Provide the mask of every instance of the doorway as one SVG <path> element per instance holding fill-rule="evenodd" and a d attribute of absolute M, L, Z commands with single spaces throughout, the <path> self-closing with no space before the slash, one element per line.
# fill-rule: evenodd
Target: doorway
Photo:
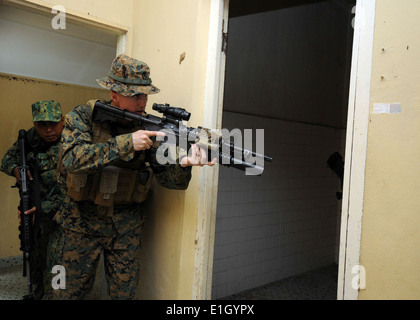
<path fill-rule="evenodd" d="M 212 299 L 222 299 L 241 292 L 324 267 L 332 270 L 332 276 L 337 276 L 340 235 L 341 201 L 337 194 L 341 191 L 341 179 L 327 166 L 327 160 L 336 151 L 344 158 L 353 36 L 352 20 L 356 1 L 348 0 L 308 1 L 284 1 L 281 5 L 274 1 L 267 1 L 263 7 L 252 2 L 231 0 L 229 10 L 229 25 L 224 94 L 222 127 L 229 129 L 264 129 L 264 153 L 273 157 L 273 163 L 266 163 L 265 171 L 262 176 L 248 176 L 234 169 L 220 167 L 213 268 Z"/>

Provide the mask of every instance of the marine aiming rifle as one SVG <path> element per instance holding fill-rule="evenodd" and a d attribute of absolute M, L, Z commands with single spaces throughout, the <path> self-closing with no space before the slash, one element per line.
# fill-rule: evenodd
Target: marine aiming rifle
<path fill-rule="evenodd" d="M 164 115 L 161 118 L 150 114 L 141 115 L 124 110 L 117 107 L 106 104 L 98 100 L 94 105 L 92 118 L 94 122 L 115 122 L 119 119 L 137 121 L 140 126 L 146 130 L 151 131 L 161 131 L 165 132 L 166 136 L 164 143 L 171 145 L 175 145 L 188 152 L 192 144 L 196 144 L 207 152 L 208 160 L 217 158 L 219 164 L 249 172 L 253 175 L 261 175 L 264 170 L 264 161 L 272 162 L 272 158 L 255 152 L 244 149 L 236 144 L 232 136 L 224 136 L 220 131 L 207 129 L 200 127 L 196 128 L 184 126 L 183 121 L 189 121 L 191 114 L 184 109 L 171 106 L 168 104 L 153 104 L 153 109 Z"/>

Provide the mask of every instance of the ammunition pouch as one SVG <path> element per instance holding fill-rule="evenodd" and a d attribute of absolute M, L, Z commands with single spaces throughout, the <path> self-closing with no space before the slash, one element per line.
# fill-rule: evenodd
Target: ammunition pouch
<path fill-rule="evenodd" d="M 92 174 L 81 173 L 77 174 L 68 174 L 67 179 L 68 195 L 76 201 L 92 200 L 97 205 L 108 207 L 118 204 L 128 204 L 133 202 L 140 203 L 145 200 L 152 183 L 153 172 L 150 166 L 140 170 L 134 170 L 127 168 L 123 168 L 112 166 L 108 166 L 96 173 Z"/>
<path fill-rule="evenodd" d="M 67 194 L 76 201 L 84 201 L 89 200 L 100 206 L 107 207 L 112 211 L 112 206 L 120 204 L 128 204 L 133 202 L 140 203 L 145 200 L 152 183 L 153 176 L 153 172 L 145 159 L 144 152 L 138 157 L 129 162 L 116 161 L 94 173 L 67 173 L 66 179 L 68 190 Z M 112 137 L 109 123 L 93 123 L 93 143 L 103 143 Z M 89 101 L 88 105 L 93 106 L 93 102 Z"/>

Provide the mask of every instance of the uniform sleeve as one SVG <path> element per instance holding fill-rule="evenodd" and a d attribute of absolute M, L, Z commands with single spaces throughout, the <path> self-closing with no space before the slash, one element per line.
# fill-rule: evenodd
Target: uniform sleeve
<path fill-rule="evenodd" d="M 166 188 L 171 189 L 183 190 L 187 189 L 192 176 L 192 167 L 182 167 L 178 164 L 179 160 L 178 158 L 176 164 L 167 164 L 163 165 L 158 162 L 156 157 L 156 153 L 158 148 L 158 144 L 154 143 L 156 144 L 151 148 L 150 156 L 150 164 L 153 169 L 157 182 L 162 186 Z"/>
<path fill-rule="evenodd" d="M 159 184 L 165 188 L 181 190 L 186 190 L 188 187 L 192 174 L 191 176 L 192 167 L 188 167 L 184 168 L 177 164 L 175 165 L 170 165 L 165 168 L 161 173 L 155 175 L 156 178 Z"/>
<path fill-rule="evenodd" d="M 6 174 L 14 177 L 13 170 L 16 167 L 20 166 L 21 162 L 21 159 L 19 142 L 18 139 L 8 150 L 4 156 L 1 163 L 0 170 Z M 36 129 L 33 127 L 27 131 L 27 135 L 28 145 L 33 146 L 37 144 L 40 136 L 36 133 Z"/>
<path fill-rule="evenodd" d="M 103 143 L 93 143 L 92 126 L 92 111 L 89 106 L 78 106 L 66 116 L 66 121 L 61 140 L 62 144 L 61 157 L 62 155 L 62 165 L 67 172 L 74 173 L 89 173 L 94 172 L 101 168 L 106 166 L 113 161 L 120 159 L 126 161 L 133 159 L 135 154 L 133 146 L 131 134 L 120 135 L 110 139 Z"/>

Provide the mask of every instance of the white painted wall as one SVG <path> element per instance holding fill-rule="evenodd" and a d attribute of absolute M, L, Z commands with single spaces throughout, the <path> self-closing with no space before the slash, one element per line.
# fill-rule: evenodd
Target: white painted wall
<path fill-rule="evenodd" d="M 220 167 L 219 188 L 214 255 L 213 298 L 219 298 L 336 262 L 338 249 L 338 207 L 342 203 L 336 199 L 335 192 L 339 190 L 338 179 L 326 165 L 326 161 L 331 153 L 341 148 L 343 131 L 324 127 L 224 112 L 224 126 L 237 128 L 238 122 L 247 129 L 265 128 L 265 152 L 274 158 L 274 162 L 266 164 L 263 176 L 246 176 L 240 171 L 224 167 Z"/>

